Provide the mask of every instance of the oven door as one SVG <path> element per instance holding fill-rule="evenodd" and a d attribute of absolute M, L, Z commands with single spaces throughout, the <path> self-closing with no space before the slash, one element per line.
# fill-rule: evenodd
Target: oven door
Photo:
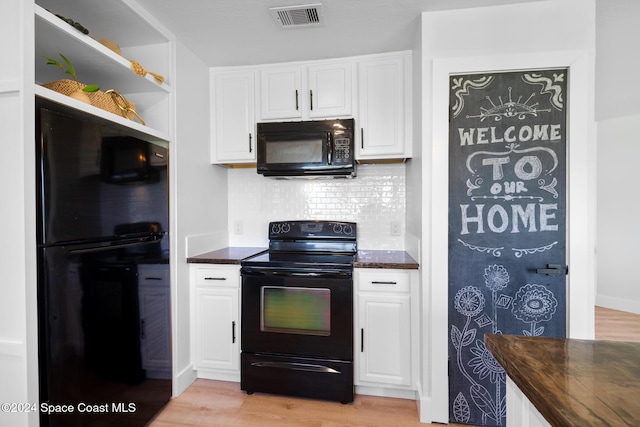
<path fill-rule="evenodd" d="M 241 346 L 243 352 L 317 357 L 353 361 L 353 284 L 351 272 L 319 273 L 242 269 L 242 329 Z"/>

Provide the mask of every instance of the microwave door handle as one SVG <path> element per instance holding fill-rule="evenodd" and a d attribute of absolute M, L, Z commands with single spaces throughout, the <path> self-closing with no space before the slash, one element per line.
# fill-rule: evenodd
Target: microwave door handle
<path fill-rule="evenodd" d="M 328 165 L 331 165 L 332 163 L 333 151 L 333 145 L 331 132 L 327 132 L 327 136 L 328 154 Z"/>

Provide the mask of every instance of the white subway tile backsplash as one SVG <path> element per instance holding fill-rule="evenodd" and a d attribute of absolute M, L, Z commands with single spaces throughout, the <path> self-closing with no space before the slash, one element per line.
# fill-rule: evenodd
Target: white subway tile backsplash
<path fill-rule="evenodd" d="M 243 221 L 243 234 L 230 233 L 230 246 L 266 246 L 268 242 L 268 225 L 269 221 L 292 220 L 337 220 L 357 222 L 358 244 L 360 249 L 404 249 L 405 205 L 405 164 L 400 164 L 360 165 L 357 170 L 357 177 L 353 179 L 283 180 L 268 178 L 258 175 L 254 169 L 230 169 L 228 177 L 229 203 L 229 230 L 233 230 L 234 221 Z M 399 222 L 401 226 L 401 236 L 391 236 L 391 222 Z"/>

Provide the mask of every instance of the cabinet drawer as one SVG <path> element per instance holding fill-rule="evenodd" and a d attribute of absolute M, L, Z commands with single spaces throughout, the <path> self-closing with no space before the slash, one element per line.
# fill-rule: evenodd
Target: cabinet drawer
<path fill-rule="evenodd" d="M 234 287 L 238 288 L 240 284 L 240 275 L 239 268 L 234 266 L 235 267 L 227 269 L 219 268 L 195 268 L 195 282 L 196 286 L 205 286 L 228 287 Z"/>
<path fill-rule="evenodd" d="M 169 264 L 146 264 L 138 266 L 138 281 L 139 285 L 158 286 L 168 286 L 170 280 L 169 269 Z"/>
<path fill-rule="evenodd" d="M 408 273 L 395 270 L 388 270 L 376 269 L 374 270 L 366 271 L 356 270 L 356 278 L 358 289 L 361 291 L 367 291 L 405 293 L 410 291 L 410 277 Z"/>

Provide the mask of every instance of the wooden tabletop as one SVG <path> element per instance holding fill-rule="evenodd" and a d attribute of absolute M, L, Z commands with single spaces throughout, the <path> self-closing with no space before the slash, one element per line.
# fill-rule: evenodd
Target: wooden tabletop
<path fill-rule="evenodd" d="M 552 426 L 623 426 L 640 425 L 640 343 L 568 339 L 506 335 L 485 335 L 485 342 L 488 349 L 504 369 L 506 373 Z"/>

